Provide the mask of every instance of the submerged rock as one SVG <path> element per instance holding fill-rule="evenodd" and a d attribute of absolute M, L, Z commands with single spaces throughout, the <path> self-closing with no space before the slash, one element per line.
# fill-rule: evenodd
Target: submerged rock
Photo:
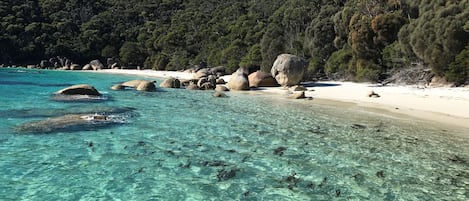
<path fill-rule="evenodd" d="M 121 124 L 126 123 L 127 118 L 131 117 L 136 115 L 129 109 L 125 110 L 114 110 L 119 113 L 108 112 L 104 112 L 85 114 L 69 114 L 57 117 L 49 118 L 44 120 L 29 122 L 20 125 L 15 128 L 16 132 L 20 134 L 45 134 L 59 132 L 71 132 L 87 130 L 92 130 Z"/>

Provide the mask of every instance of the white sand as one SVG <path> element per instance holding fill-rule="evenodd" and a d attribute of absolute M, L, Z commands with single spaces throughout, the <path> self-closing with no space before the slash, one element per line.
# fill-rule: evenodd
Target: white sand
<path fill-rule="evenodd" d="M 449 88 L 445 87 L 431 88 L 426 88 L 414 86 L 381 86 L 365 83 L 337 82 L 327 81 L 329 82 L 306 83 L 307 91 L 306 96 L 313 97 L 312 103 L 317 102 L 313 100 L 322 99 L 352 103 L 362 107 L 384 109 L 397 113 L 428 120 L 469 128 L 469 88 Z M 161 78 L 172 77 L 182 79 L 191 79 L 193 74 L 181 72 L 165 71 L 141 70 L 101 70 L 93 72 L 134 75 L 148 77 L 157 77 Z M 281 87 L 273 87 L 271 88 L 262 88 L 262 91 L 281 94 L 285 94 L 286 90 Z M 369 91 L 373 91 L 381 96 L 378 98 L 372 98 L 368 97 Z M 230 76 L 224 76 L 225 81 L 228 81 Z"/>

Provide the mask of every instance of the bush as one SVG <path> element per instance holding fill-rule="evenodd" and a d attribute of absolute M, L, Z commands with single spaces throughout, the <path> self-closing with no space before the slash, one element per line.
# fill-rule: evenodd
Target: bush
<path fill-rule="evenodd" d="M 445 75 L 447 80 L 451 82 L 454 82 L 456 86 L 461 86 L 459 85 L 467 84 L 469 81 L 469 45 L 467 45 L 464 50 L 459 53 L 456 57 L 455 61 L 450 64 L 448 70 Z"/>
<path fill-rule="evenodd" d="M 342 79 L 347 78 L 344 76 L 350 73 L 351 73 L 349 69 L 353 57 L 352 54 L 352 50 L 347 46 L 333 53 L 332 54 L 327 61 L 325 65 L 324 71 L 327 76 L 332 79 Z"/>

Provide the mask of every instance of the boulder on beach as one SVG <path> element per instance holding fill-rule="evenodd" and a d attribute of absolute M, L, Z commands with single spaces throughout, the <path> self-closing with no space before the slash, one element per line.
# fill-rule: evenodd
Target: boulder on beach
<path fill-rule="evenodd" d="M 229 91 L 229 89 L 225 86 L 221 85 L 217 85 L 215 88 L 215 91 L 221 92 L 224 91 Z"/>
<path fill-rule="evenodd" d="M 249 82 L 247 73 L 247 69 L 243 68 L 239 68 L 238 70 L 231 75 L 230 79 L 227 84 L 227 87 L 231 90 L 249 90 Z"/>
<path fill-rule="evenodd" d="M 100 70 L 104 68 L 104 65 L 98 60 L 93 60 L 89 63 L 91 67 L 93 70 Z"/>
<path fill-rule="evenodd" d="M 93 70 L 90 64 L 86 64 L 82 69 L 83 70 Z"/>
<path fill-rule="evenodd" d="M 299 84 L 304 74 L 307 64 L 305 60 L 297 56 L 289 54 L 282 54 L 277 57 L 271 69 L 271 73 L 278 83 L 283 86 L 291 86 Z"/>
<path fill-rule="evenodd" d="M 305 93 L 304 91 L 300 91 L 302 92 L 293 93 L 293 94 L 289 96 L 289 98 L 294 99 L 301 99 L 306 98 Z"/>
<path fill-rule="evenodd" d="M 199 89 L 197 85 L 195 83 L 191 82 L 187 85 L 186 89 L 189 90 L 198 90 Z"/>
<path fill-rule="evenodd" d="M 86 84 L 82 84 L 78 85 L 74 85 L 63 89 L 56 92 L 56 94 L 67 95 L 82 95 L 97 96 L 101 96 L 101 95 L 93 86 Z"/>
<path fill-rule="evenodd" d="M 276 80 L 272 77 L 271 73 L 269 73 L 258 70 L 257 72 L 252 73 L 248 76 L 249 82 L 250 87 L 275 87 L 279 86 L 279 85 Z"/>
<path fill-rule="evenodd" d="M 180 88 L 181 84 L 180 80 L 176 78 L 169 78 L 165 80 L 160 84 L 160 87 L 165 88 Z"/>
<path fill-rule="evenodd" d="M 70 66 L 70 70 L 82 70 L 82 67 L 78 64 L 71 64 Z"/>

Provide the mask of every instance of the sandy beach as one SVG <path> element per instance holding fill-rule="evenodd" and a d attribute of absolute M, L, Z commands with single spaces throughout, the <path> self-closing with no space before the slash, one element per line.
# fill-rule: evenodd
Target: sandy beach
<path fill-rule="evenodd" d="M 469 88 L 430 87 L 414 86 L 383 86 L 367 83 L 339 82 L 329 81 L 321 82 L 302 83 L 309 90 L 304 94 L 308 97 L 313 97 L 311 103 L 328 104 L 334 104 L 343 103 L 367 110 L 379 112 L 383 112 L 387 111 L 397 115 L 415 117 L 420 119 L 434 121 L 454 126 L 469 128 Z M 189 73 L 170 71 L 136 70 L 107 69 L 93 72 L 115 74 L 133 75 L 151 78 L 152 77 L 163 78 L 172 77 L 182 79 L 191 79 L 193 75 Z M 258 91 L 277 94 L 283 98 L 287 91 L 282 87 L 268 87 Z M 371 99 L 368 95 L 371 90 L 380 95 L 380 97 Z M 230 75 L 222 77 L 228 82 Z"/>

